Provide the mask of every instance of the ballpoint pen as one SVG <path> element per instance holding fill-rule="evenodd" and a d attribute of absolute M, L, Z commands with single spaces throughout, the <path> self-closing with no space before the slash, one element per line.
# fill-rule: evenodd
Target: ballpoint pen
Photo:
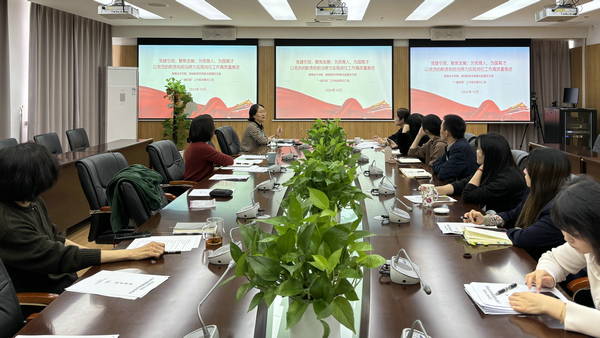
<path fill-rule="evenodd" d="M 517 287 L 517 283 L 513 283 L 508 286 L 497 291 L 495 295 L 497 296 L 504 293 Z"/>

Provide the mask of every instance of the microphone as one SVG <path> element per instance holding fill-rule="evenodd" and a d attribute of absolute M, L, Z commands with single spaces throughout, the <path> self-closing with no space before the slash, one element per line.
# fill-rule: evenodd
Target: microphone
<path fill-rule="evenodd" d="M 407 211 L 412 212 L 413 210 L 413 208 L 408 206 L 398 198 L 396 196 L 396 200 L 398 201 L 407 208 Z"/>
<path fill-rule="evenodd" d="M 271 170 L 267 170 L 267 171 L 269 175 L 269 180 L 265 181 L 262 182 L 257 185 L 258 190 L 267 191 L 272 191 L 280 186 L 277 182 L 276 184 L 276 179 L 272 176 L 272 172 Z M 281 168 L 280 171 L 281 173 Z"/>
<path fill-rule="evenodd" d="M 223 274 L 211 289 L 206 295 L 200 302 L 197 310 L 198 316 L 202 326 L 201 328 L 190 333 L 183 338 L 219 338 L 218 330 L 216 325 L 210 325 L 206 326 L 201 317 L 201 307 L 203 304 L 221 282 L 231 268 L 232 268 L 237 264 L 232 260 Z"/>
<path fill-rule="evenodd" d="M 417 337 L 425 337 L 429 338 L 429 337 L 426 332 L 422 323 L 418 318 L 412 325 L 410 329 L 407 328 L 403 329 L 401 337 L 412 338 L 413 338 L 413 335 L 415 332 Z M 420 332 L 417 330 L 415 330 L 415 326 L 418 324 L 422 332 Z"/>
<path fill-rule="evenodd" d="M 299 134 L 300 132 L 303 128 L 304 127 L 300 128 L 295 136 L 291 139 L 291 140 L 293 144 L 296 138 Z"/>
<path fill-rule="evenodd" d="M 406 251 L 402 247 L 399 251 L 393 262 L 391 272 L 392 281 L 396 283 L 403 284 L 416 284 L 417 281 L 420 282 L 421 286 L 426 294 L 429 295 L 432 293 L 431 289 L 423 280 L 421 276 L 420 271 L 411 260 Z M 394 281 L 394 271 L 396 271 L 396 277 L 404 277 L 403 282 Z M 403 252 L 407 260 L 400 261 L 400 253 Z M 413 270 L 418 278 L 414 278 L 410 273 Z M 405 263 L 408 262 L 412 268 L 412 270 L 407 269 L 408 265 Z M 405 281 L 409 278 L 409 282 Z M 399 272 L 401 275 L 397 276 Z"/>
<path fill-rule="evenodd" d="M 247 219 L 251 218 L 255 218 L 258 214 L 259 208 L 259 203 L 254 200 L 254 192 L 258 189 L 260 185 L 258 185 L 250 192 L 251 200 L 251 205 L 243 207 L 237 212 L 236 213 L 237 218 Z"/>
<path fill-rule="evenodd" d="M 382 169 L 375 166 L 376 161 L 374 160 L 370 166 L 368 170 L 363 172 L 365 176 L 376 176 L 383 175 L 383 171 Z"/>

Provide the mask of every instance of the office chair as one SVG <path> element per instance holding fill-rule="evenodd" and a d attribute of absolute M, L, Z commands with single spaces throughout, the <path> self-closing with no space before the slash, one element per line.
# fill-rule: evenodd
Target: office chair
<path fill-rule="evenodd" d="M 27 305 L 46 306 L 59 296 L 57 294 L 41 293 L 34 293 L 30 292 L 17 294 L 6 269 L 0 258 L 0 338 L 8 338 L 12 337 L 28 322 L 36 315 L 32 315 L 27 318 L 27 321 L 23 320 L 20 304 Z"/>
<path fill-rule="evenodd" d="M 513 158 L 518 166 L 522 172 L 525 168 L 529 154 L 527 152 L 519 150 L 511 150 Z"/>
<path fill-rule="evenodd" d="M 162 140 L 164 141 L 153 142 L 146 147 L 146 150 L 149 154 L 151 166 L 163 177 L 162 186 L 165 191 L 178 196 L 192 187 L 197 182 L 189 181 L 185 181 L 183 176 L 185 169 L 185 164 L 175 144 L 169 140 Z"/>
<path fill-rule="evenodd" d="M 593 145 L 593 146 L 592 150 L 596 152 L 600 152 L 600 134 L 599 134 L 596 139 Z"/>
<path fill-rule="evenodd" d="M 50 150 L 53 155 L 61 154 L 63 153 L 61 144 L 57 134 L 55 133 L 49 133 L 37 135 L 33 137 L 35 143 L 41 144 Z"/>
<path fill-rule="evenodd" d="M 464 137 L 467 141 L 467 142 L 471 143 L 471 141 L 473 141 L 478 137 L 475 135 L 470 133 L 466 133 L 465 132 Z"/>
<path fill-rule="evenodd" d="M 588 277 L 582 277 L 571 281 L 567 285 L 567 289 L 573 293 L 572 297 L 575 302 L 579 304 L 594 308 L 593 298 L 591 294 L 590 283 Z"/>
<path fill-rule="evenodd" d="M 161 187 L 161 191 L 162 199 L 161 206 L 158 210 L 153 210 L 149 207 L 140 191 L 130 182 L 124 181 L 125 182 L 120 182 L 118 186 L 119 192 L 122 195 L 127 215 L 131 220 L 136 228 L 139 227 L 170 202 L 168 198 L 169 194 L 165 194 Z"/>
<path fill-rule="evenodd" d="M 19 144 L 15 138 L 7 138 L 9 139 L 1 140 L 0 143 L 0 149 L 2 149 L 7 148 L 11 146 Z"/>
<path fill-rule="evenodd" d="M 241 144 L 239 140 L 238 136 L 233 127 L 229 126 L 224 126 L 216 129 L 215 133 L 222 152 L 226 154 L 231 156 L 238 155 L 241 148 Z"/>
<path fill-rule="evenodd" d="M 128 163 L 120 152 L 100 154 L 84 158 L 76 162 L 76 167 L 82 188 L 90 206 L 91 222 L 90 231 L 88 237 L 88 241 L 100 244 L 112 244 L 114 240 L 114 234 L 110 222 L 110 208 L 107 200 L 106 191 L 107 185 L 120 170 L 128 167 Z M 134 232 L 134 226 L 123 228 L 120 232 Z"/>
<path fill-rule="evenodd" d="M 88 136 L 86 131 L 82 127 L 77 129 L 67 130 L 66 133 L 69 143 L 70 151 L 74 151 L 86 149 L 86 148 L 90 147 Z"/>

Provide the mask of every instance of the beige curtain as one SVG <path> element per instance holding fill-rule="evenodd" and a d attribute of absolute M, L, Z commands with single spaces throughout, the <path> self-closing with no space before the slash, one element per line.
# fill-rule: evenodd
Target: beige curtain
<path fill-rule="evenodd" d="M 99 68 L 112 63 L 111 26 L 44 6 L 32 3 L 30 18 L 29 101 L 28 132 L 31 138 L 35 135 L 50 132 L 56 132 L 61 140 L 64 152 L 69 150 L 65 131 L 75 128 L 86 128 L 91 145 L 99 144 L 100 112 L 100 91 Z"/>
<path fill-rule="evenodd" d="M 2 140 L 10 137 L 11 130 L 10 97 L 10 75 L 9 44 L 8 21 L 8 0 L 0 0 L 0 80 L 0 140 Z"/>
<path fill-rule="evenodd" d="M 569 52 L 568 41 L 532 40 L 531 54 L 532 64 L 532 86 L 531 91 L 536 93 L 538 110 L 542 129 L 544 125 L 544 108 L 549 107 L 553 101 L 558 101 L 559 105 L 562 101 L 563 89 L 571 86 L 570 54 Z M 524 134 L 526 125 L 518 125 L 490 124 L 488 131 L 500 133 L 506 137 L 513 149 L 518 149 Z M 541 136 L 532 123 L 527 129 L 522 150 L 528 151 L 528 142 L 542 142 Z"/>

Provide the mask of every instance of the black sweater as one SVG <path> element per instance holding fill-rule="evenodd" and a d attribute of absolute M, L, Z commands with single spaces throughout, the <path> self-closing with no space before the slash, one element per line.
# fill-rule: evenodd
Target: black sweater
<path fill-rule="evenodd" d="M 474 174 L 470 176 L 451 183 L 454 189 L 454 195 L 462 194 L 463 202 L 477 204 L 481 208 L 485 207 L 488 210 L 493 210 L 498 213 L 508 211 L 517 207 L 521 201 L 524 193 L 527 188 L 525 180 L 520 170 L 514 166 L 510 165 L 501 171 L 494 177 L 483 185 L 477 186 L 468 183 Z"/>
<path fill-rule="evenodd" d="M 409 149 L 415 139 L 408 133 L 402 133 L 402 127 L 398 131 L 398 132 L 388 137 L 391 140 L 395 143 L 402 154 L 407 154 Z M 429 137 L 425 135 L 419 143 L 420 147 L 428 141 L 429 141 Z"/>
<path fill-rule="evenodd" d="M 76 271 L 100 263 L 100 249 L 81 249 L 75 246 L 64 246 L 65 238 L 57 234 L 57 228 L 51 221 L 48 215 L 46 207 L 42 199 L 38 197 L 33 201 L 29 207 L 22 207 L 14 203 L 0 203 L 0 256 L 6 267 L 17 292 L 41 292 L 60 293 L 77 279 Z"/>

